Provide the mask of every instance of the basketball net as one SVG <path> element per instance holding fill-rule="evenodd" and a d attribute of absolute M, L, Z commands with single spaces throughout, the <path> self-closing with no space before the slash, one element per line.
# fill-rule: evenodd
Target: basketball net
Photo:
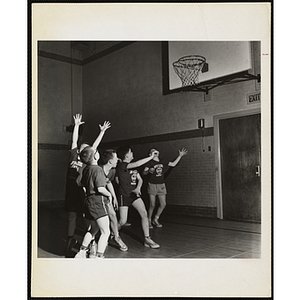
<path fill-rule="evenodd" d="M 198 75 L 201 71 L 206 61 L 207 60 L 203 57 L 198 55 L 192 55 L 188 56 L 185 56 L 181 58 L 177 61 L 172 64 L 175 72 L 179 77 L 181 79 L 182 85 L 183 86 L 189 86 L 198 84 L 200 82 L 198 79 Z"/>

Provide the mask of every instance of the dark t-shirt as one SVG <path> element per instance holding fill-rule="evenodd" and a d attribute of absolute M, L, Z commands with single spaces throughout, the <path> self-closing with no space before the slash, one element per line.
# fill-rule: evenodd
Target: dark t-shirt
<path fill-rule="evenodd" d="M 152 160 L 146 164 L 145 167 L 151 168 L 155 169 L 153 173 L 148 172 L 148 182 L 155 184 L 161 184 L 165 182 L 165 176 L 164 176 L 169 167 L 168 166 L 168 162 L 163 160 L 159 161 Z"/>
<path fill-rule="evenodd" d="M 69 165 L 67 173 L 67 179 L 70 180 L 76 180 L 79 176 L 79 175 L 81 176 L 83 168 L 85 167 L 85 164 L 82 163 L 79 158 L 78 152 L 78 148 L 77 147 L 75 148 L 70 150 L 70 156 Z"/>
<path fill-rule="evenodd" d="M 84 169 L 82 174 L 81 185 L 85 187 L 87 196 L 88 195 L 95 194 L 99 194 L 98 192 L 98 188 L 101 187 L 105 187 L 107 183 L 106 177 L 101 167 L 97 165 L 87 165 Z"/>
<path fill-rule="evenodd" d="M 119 182 L 118 191 L 120 195 L 129 196 L 134 189 L 136 188 L 137 184 L 137 179 L 138 171 L 135 169 L 127 169 L 127 167 L 129 163 L 125 162 L 121 162 L 117 164 L 116 173 L 117 178 L 118 176 Z"/>

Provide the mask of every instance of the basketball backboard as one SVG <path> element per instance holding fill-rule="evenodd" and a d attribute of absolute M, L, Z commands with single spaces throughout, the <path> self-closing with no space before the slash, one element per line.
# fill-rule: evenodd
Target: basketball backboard
<path fill-rule="evenodd" d="M 204 57 L 207 65 L 202 71 L 198 72 L 196 80 L 198 88 L 207 84 L 205 83 L 221 82 L 223 78 L 232 77 L 236 74 L 248 74 L 249 70 L 253 69 L 252 53 L 250 41 L 172 41 L 168 42 L 163 42 L 163 64 L 164 68 L 163 72 L 164 80 L 164 94 L 184 90 L 192 90 L 196 87 L 191 84 L 190 87 L 184 85 L 182 80 L 174 68 L 174 63 L 178 62 L 181 58 L 188 56 L 199 56 Z M 187 67 L 193 69 L 192 65 Z M 191 71 L 188 69 L 187 73 Z"/>

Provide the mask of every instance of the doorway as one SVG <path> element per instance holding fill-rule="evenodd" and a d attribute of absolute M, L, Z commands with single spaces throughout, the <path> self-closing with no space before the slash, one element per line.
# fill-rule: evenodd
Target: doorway
<path fill-rule="evenodd" d="M 218 202 L 217 207 L 218 213 L 218 217 L 222 219 L 254 222 L 261 223 L 261 165 L 260 161 L 261 143 L 261 116 L 260 111 L 254 110 L 246 112 L 222 115 L 214 118 L 215 136 L 217 148 L 216 161 L 217 168 L 216 170 Z"/>

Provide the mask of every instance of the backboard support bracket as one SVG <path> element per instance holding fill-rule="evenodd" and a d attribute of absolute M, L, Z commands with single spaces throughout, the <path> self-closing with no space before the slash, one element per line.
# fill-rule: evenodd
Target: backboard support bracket
<path fill-rule="evenodd" d="M 187 86 L 172 90 L 174 91 L 172 92 L 186 91 L 199 92 L 203 92 L 207 94 L 209 93 L 209 91 L 217 87 L 224 85 L 232 84 L 240 82 L 248 81 L 253 80 L 257 80 L 257 82 L 261 82 L 261 78 L 260 74 L 255 75 L 251 74 L 247 71 L 242 71 L 244 72 L 241 72 L 226 76 L 216 79 L 203 82 L 200 83 L 192 86 Z"/>

